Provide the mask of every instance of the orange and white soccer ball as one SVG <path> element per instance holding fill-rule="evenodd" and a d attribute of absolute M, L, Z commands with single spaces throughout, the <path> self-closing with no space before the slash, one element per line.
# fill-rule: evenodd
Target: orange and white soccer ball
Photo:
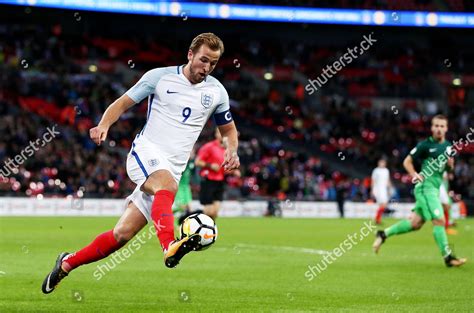
<path fill-rule="evenodd" d="M 200 234 L 201 238 L 199 246 L 195 251 L 203 250 L 209 248 L 216 241 L 218 234 L 217 226 L 212 218 L 207 215 L 200 213 L 196 213 L 187 217 L 183 222 L 180 227 L 180 231 L 181 239 L 187 236 L 194 234 Z"/>

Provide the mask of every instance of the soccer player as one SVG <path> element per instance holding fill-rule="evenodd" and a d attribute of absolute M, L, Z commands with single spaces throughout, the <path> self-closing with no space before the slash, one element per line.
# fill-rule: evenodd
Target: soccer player
<path fill-rule="evenodd" d="M 195 165 L 193 160 L 189 160 L 179 182 L 178 188 L 173 205 L 173 214 L 182 216 L 180 218 L 175 220 L 177 227 L 183 222 L 185 216 L 188 216 L 191 211 L 192 191 L 191 192 L 190 181 L 192 172 L 194 169 Z"/>
<path fill-rule="evenodd" d="M 200 197 L 200 203 L 204 206 L 203 210 L 205 214 L 216 220 L 221 202 L 223 198 L 224 189 L 225 171 L 218 165 L 223 162 L 225 149 L 228 144 L 228 139 L 224 136 L 221 135 L 220 131 L 217 127 L 214 135 L 216 139 L 205 144 L 199 149 L 195 162 L 196 166 L 200 167 L 201 185 L 199 199 Z M 240 172 L 229 171 L 235 175 L 240 175 Z"/>
<path fill-rule="evenodd" d="M 378 162 L 378 166 L 372 171 L 371 190 L 373 195 L 376 200 L 376 202 L 379 206 L 377 210 L 375 219 L 376 225 L 381 223 L 382 216 L 387 206 L 389 199 L 389 188 L 391 187 L 390 174 L 388 169 L 386 166 L 386 160 L 380 159 Z"/>
<path fill-rule="evenodd" d="M 439 192 L 443 174 L 446 169 L 452 170 L 454 166 L 454 161 L 453 157 L 455 153 L 451 146 L 451 143 L 446 140 L 445 136 L 448 129 L 448 121 L 446 117 L 442 115 L 435 115 L 431 122 L 431 128 L 432 136 L 418 144 L 405 159 L 403 163 L 404 167 L 411 176 L 416 184 L 415 189 L 415 207 L 409 219 L 403 220 L 383 230 L 378 230 L 373 246 L 374 251 L 377 253 L 386 239 L 394 235 L 402 234 L 420 229 L 427 220 L 433 222 L 433 236 L 444 259 L 446 266 L 450 267 L 463 265 L 467 261 L 464 257 L 459 259 L 454 256 L 449 246 L 447 236 L 444 225 L 443 209 L 439 198 Z M 421 163 L 421 172 L 419 173 L 414 167 Z"/>
<path fill-rule="evenodd" d="M 127 199 L 127 208 L 114 228 L 99 235 L 87 246 L 72 254 L 64 252 L 59 255 L 53 269 L 45 278 L 42 287 L 43 293 L 51 293 L 62 279 L 79 266 L 100 260 L 119 249 L 144 227 L 151 220 L 156 228 L 156 233 L 164 253 L 164 262 L 167 267 L 175 267 L 183 256 L 196 248 L 200 240 L 200 236 L 196 234 L 179 240 L 174 240 L 174 217 L 172 213 L 172 206 L 181 175 L 185 168 L 194 145 L 208 119 L 212 116 L 219 128 L 221 133 L 227 137 L 229 142 L 221 165 L 224 171 L 231 171 L 239 167 L 237 130 L 230 111 L 228 94 L 222 84 L 210 75 L 224 51 L 223 42 L 213 33 L 203 33 L 194 38 L 187 53 L 188 64 L 153 69 L 145 73 L 135 85 L 108 107 L 98 125 L 90 130 L 90 137 L 98 146 L 106 139 L 109 129 L 126 110 L 148 96 L 148 108 L 147 121 L 140 133 L 136 136 L 127 159 L 127 173 L 131 180 L 137 184 L 136 188 Z"/>

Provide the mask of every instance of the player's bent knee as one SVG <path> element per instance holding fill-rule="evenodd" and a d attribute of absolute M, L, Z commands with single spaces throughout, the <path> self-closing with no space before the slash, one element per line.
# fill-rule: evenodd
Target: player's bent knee
<path fill-rule="evenodd" d="M 143 185 L 142 190 L 151 195 L 154 195 L 157 191 L 162 190 L 167 190 L 175 194 L 177 193 L 178 186 L 172 175 L 168 171 L 164 170 L 159 171 L 155 172 L 151 175 L 148 178 Z"/>
<path fill-rule="evenodd" d="M 118 225 L 114 228 L 113 233 L 114 237 L 116 241 L 122 244 L 126 243 L 134 237 L 136 233 L 133 229 L 132 227 L 129 227 L 125 225 Z"/>
<path fill-rule="evenodd" d="M 424 222 L 423 218 L 417 214 L 416 213 L 412 213 L 409 218 L 409 220 L 411 223 L 412 230 L 418 230 L 423 226 Z"/>
<path fill-rule="evenodd" d="M 413 230 L 418 230 L 422 227 L 424 223 L 421 219 L 415 218 L 411 220 L 411 225 Z"/>
<path fill-rule="evenodd" d="M 417 221 L 413 221 L 412 224 L 412 229 L 414 230 L 418 230 L 423 226 L 423 222 Z"/>

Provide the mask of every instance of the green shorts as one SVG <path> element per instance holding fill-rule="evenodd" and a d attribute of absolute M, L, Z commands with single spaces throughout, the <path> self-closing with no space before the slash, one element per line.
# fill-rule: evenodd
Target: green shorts
<path fill-rule="evenodd" d="M 174 212 L 178 211 L 183 210 L 183 208 L 190 204 L 192 200 L 192 194 L 191 189 L 189 185 L 182 187 L 179 188 L 177 193 L 175 197 L 175 200 L 173 206 L 173 210 Z"/>
<path fill-rule="evenodd" d="M 428 187 L 421 185 L 417 185 L 415 188 L 415 196 L 416 202 L 413 211 L 417 214 L 422 217 L 424 221 L 430 221 L 434 219 L 443 219 L 444 215 L 442 205 L 439 196 L 439 188 Z"/>

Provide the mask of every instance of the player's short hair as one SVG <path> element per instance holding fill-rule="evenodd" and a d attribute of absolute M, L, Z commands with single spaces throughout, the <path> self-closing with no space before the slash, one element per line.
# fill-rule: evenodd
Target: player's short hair
<path fill-rule="evenodd" d="M 445 115 L 441 114 L 438 114 L 434 116 L 431 121 L 433 123 L 434 120 L 436 119 L 441 120 L 445 120 L 448 125 L 448 119 Z"/>
<path fill-rule="evenodd" d="M 219 50 L 221 56 L 224 52 L 224 46 L 223 42 L 219 37 L 212 33 L 201 33 L 193 39 L 189 48 L 193 53 L 195 53 L 199 50 L 202 45 L 207 45 L 211 50 L 215 51 Z"/>

